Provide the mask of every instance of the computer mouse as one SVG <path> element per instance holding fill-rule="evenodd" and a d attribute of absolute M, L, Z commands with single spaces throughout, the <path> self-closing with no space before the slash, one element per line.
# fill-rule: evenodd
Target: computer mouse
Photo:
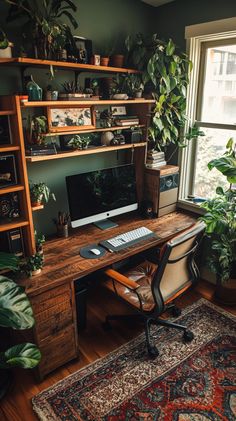
<path fill-rule="evenodd" d="M 100 255 L 101 254 L 100 250 L 93 248 L 94 249 L 90 249 L 90 252 L 96 255 Z"/>

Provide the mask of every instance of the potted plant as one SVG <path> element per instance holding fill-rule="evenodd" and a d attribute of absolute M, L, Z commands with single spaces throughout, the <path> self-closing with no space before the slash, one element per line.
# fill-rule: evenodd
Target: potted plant
<path fill-rule="evenodd" d="M 41 145 L 45 143 L 45 136 L 48 131 L 48 128 L 47 117 L 43 115 L 39 116 L 33 116 L 32 119 L 29 115 L 28 120 L 28 126 L 27 133 L 28 143 L 33 144 Z"/>
<path fill-rule="evenodd" d="M 35 276 L 41 273 L 41 272 L 43 265 L 43 257 L 41 253 L 37 252 L 35 254 L 30 256 L 27 260 L 27 262 L 24 268 L 24 269 L 28 276 Z"/>
<path fill-rule="evenodd" d="M 84 98 L 85 96 L 86 95 L 82 93 L 82 88 L 78 86 L 78 84 L 74 81 L 70 82 L 65 82 L 60 85 L 64 88 L 64 92 L 60 92 L 59 94 L 59 98 L 63 100 L 71 100 L 79 98 Z"/>
<path fill-rule="evenodd" d="M 144 85 L 142 81 L 142 76 L 138 74 L 127 74 L 125 77 L 126 80 L 127 92 L 130 97 L 137 98 L 141 98 L 143 93 Z"/>
<path fill-rule="evenodd" d="M 220 158 L 210 161 L 208 165 L 209 170 L 216 169 L 226 176 L 229 183 L 229 187 L 225 192 L 221 187 L 217 187 L 216 192 L 216 196 L 212 199 L 207 199 L 201 206 L 206 210 L 205 214 L 200 218 L 206 223 L 206 234 L 210 239 L 210 253 L 207 257 L 207 264 L 209 268 L 216 276 L 216 292 L 215 294 L 217 299 L 223 301 L 227 304 L 236 304 L 236 191 L 231 184 L 236 182 L 236 166 L 235 145 L 232 138 L 228 140 L 225 154 Z"/>
<path fill-rule="evenodd" d="M 117 74 L 115 78 L 113 78 L 113 85 L 112 87 L 113 99 L 123 100 L 124 99 L 128 99 L 128 94 L 127 96 L 128 90 L 127 83 L 127 79 L 126 75 L 122 74 Z"/>
<path fill-rule="evenodd" d="M 156 100 L 156 104 L 153 112 L 152 121 L 148 132 L 150 142 L 151 140 L 155 149 L 165 151 L 167 146 L 171 144 L 179 145 L 181 141 L 180 133 L 186 119 L 185 113 L 186 103 L 186 94 L 187 86 L 189 82 L 188 75 L 191 68 L 191 63 L 185 53 L 177 52 L 176 46 L 170 38 L 168 42 L 159 40 L 156 34 L 149 38 L 145 38 L 142 34 L 138 34 L 133 42 L 130 36 L 126 40 L 126 46 L 128 50 L 128 62 L 143 72 L 142 77 L 143 82 L 146 92 Z"/>
<path fill-rule="evenodd" d="M 43 245 L 45 242 L 45 235 L 41 233 L 42 234 L 38 234 L 36 230 L 35 231 L 35 237 L 36 251 L 37 253 L 42 255 L 43 257 Z"/>
<path fill-rule="evenodd" d="M 90 139 L 88 138 L 89 137 L 76 135 L 72 137 L 68 143 L 68 146 L 74 149 L 78 149 L 80 150 L 87 149 L 90 142 Z"/>
<path fill-rule="evenodd" d="M 32 328 L 34 324 L 34 320 L 32 308 L 23 288 L 7 277 L 3 276 L 0 276 L 0 327 L 9 328 L 16 330 L 23 330 Z M 41 358 L 40 350 L 32 343 L 22 343 L 5 350 L 1 349 L 0 356 L 0 399 L 5 395 L 11 383 L 12 376 L 10 371 L 13 367 L 30 368 L 37 366 Z M 19 259 L 14 255 L 6 253 L 0 253 L 0 269 L 17 270 L 19 265 Z"/>
<path fill-rule="evenodd" d="M 57 59 L 61 48 L 67 43 L 75 45 L 71 31 L 70 26 L 60 19 L 65 16 L 76 30 L 78 25 L 73 15 L 77 9 L 73 1 L 61 0 L 35 1 L 27 0 L 23 1 L 13 0 L 9 1 L 5 0 L 10 5 L 7 22 L 21 19 L 25 17 L 26 21 L 23 28 L 28 32 L 33 39 L 35 48 L 35 54 L 36 58 L 47 59 Z"/>
<path fill-rule="evenodd" d="M 34 183 L 30 184 L 30 192 L 31 202 L 32 206 L 40 206 L 44 200 L 47 204 L 50 198 L 51 197 L 55 202 L 56 200 L 56 198 L 54 193 L 51 193 L 50 188 L 43 182 L 39 182 L 41 183 Z"/>
<path fill-rule="evenodd" d="M 4 31 L 0 28 L 0 58 L 11 58 L 12 56 L 12 50 L 13 44 L 10 42 L 9 41 Z"/>

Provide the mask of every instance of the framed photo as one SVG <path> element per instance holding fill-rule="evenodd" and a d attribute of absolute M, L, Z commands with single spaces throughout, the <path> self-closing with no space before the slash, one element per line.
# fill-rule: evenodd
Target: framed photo
<path fill-rule="evenodd" d="M 125 114 L 127 114 L 126 109 L 126 107 L 124 106 L 111 106 L 111 111 L 113 116 L 127 115 Z"/>
<path fill-rule="evenodd" d="M 78 36 L 74 36 L 73 38 L 75 43 L 77 52 L 77 56 L 76 58 L 78 63 L 85 63 L 83 64 L 89 63 L 92 55 L 92 41 L 83 37 Z"/>
<path fill-rule="evenodd" d="M 3 116 L 0 116 L 0 145 L 11 144 L 12 142 L 11 132 L 10 127 L 9 120 L 9 116 L 5 115 L 1 115 Z"/>
<path fill-rule="evenodd" d="M 0 154 L 0 189 L 3 188 L 13 185 L 17 185 L 17 176 L 15 160 L 15 156 L 12 154 L 8 154 L 4 155 Z"/>
<path fill-rule="evenodd" d="M 47 107 L 48 119 L 48 126 L 50 132 L 59 132 L 74 131 L 83 130 L 95 128 L 95 114 L 93 106 L 80 106 L 82 107 L 77 106 L 73 106 L 67 107 L 63 106 L 59 107 L 53 107 Z"/>

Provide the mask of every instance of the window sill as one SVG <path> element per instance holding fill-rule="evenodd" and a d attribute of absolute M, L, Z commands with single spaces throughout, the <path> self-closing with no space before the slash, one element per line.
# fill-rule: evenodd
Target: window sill
<path fill-rule="evenodd" d="M 180 210 L 181 209 L 187 210 L 198 214 L 201 215 L 203 215 L 205 213 L 204 209 L 199 206 L 201 205 L 188 201 L 189 200 L 180 199 L 179 201 L 178 199 L 177 206 Z"/>

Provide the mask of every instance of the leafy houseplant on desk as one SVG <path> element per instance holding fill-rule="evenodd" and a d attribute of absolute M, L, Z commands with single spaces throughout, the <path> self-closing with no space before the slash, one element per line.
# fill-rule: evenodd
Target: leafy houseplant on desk
<path fill-rule="evenodd" d="M 24 288 L 18 285 L 6 276 L 0 276 L 0 327 L 7 328 L 11 328 L 15 330 L 21 330 L 33 328 L 34 323 L 33 312 L 29 301 L 24 291 Z M 0 399 L 4 396 L 11 382 L 11 377 L 8 370 L 14 367 L 29 368 L 33 368 L 40 362 L 41 356 L 39 349 L 34 344 L 28 343 L 22 343 L 0 352 Z M 5 253 L 0 253 L 0 269 L 18 270 L 19 260 L 13 255 Z"/>
<path fill-rule="evenodd" d="M 208 267 L 216 276 L 217 287 L 216 288 L 216 296 L 218 300 L 224 301 L 228 304 L 236 304 L 236 191 L 231 184 L 236 183 L 236 165 L 235 146 L 232 138 L 227 142 L 225 154 L 220 158 L 212 160 L 208 165 L 209 170 L 215 168 L 224 175 L 229 183 L 229 189 L 225 191 L 221 187 L 217 187 L 215 197 L 204 202 L 201 206 L 207 211 L 201 219 L 206 223 L 206 233 L 210 238 L 210 254 L 207 259 Z"/>

